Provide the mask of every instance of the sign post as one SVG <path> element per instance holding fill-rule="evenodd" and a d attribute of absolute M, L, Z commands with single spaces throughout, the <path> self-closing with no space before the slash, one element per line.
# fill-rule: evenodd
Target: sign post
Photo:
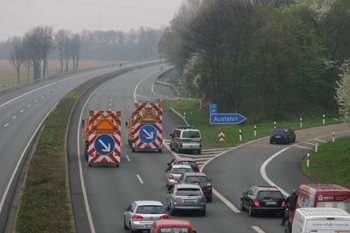
<path fill-rule="evenodd" d="M 212 114 L 216 114 L 217 112 L 217 105 L 215 104 L 210 104 L 210 116 Z M 216 140 L 215 137 L 215 124 L 214 126 L 214 135 L 213 133 L 214 137 L 214 142 Z"/>
<path fill-rule="evenodd" d="M 180 108 L 181 104 L 181 100 L 182 99 L 178 98 L 178 103 L 179 109 L 178 111 L 181 115 Z"/>

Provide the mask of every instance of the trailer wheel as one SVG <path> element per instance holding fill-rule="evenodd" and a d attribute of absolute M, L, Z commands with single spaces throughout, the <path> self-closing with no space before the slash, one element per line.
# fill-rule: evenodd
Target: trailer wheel
<path fill-rule="evenodd" d="M 89 167 L 91 167 L 91 164 L 89 164 Z"/>
<path fill-rule="evenodd" d="M 162 149 L 158 149 L 158 152 L 161 153 L 162 153 Z"/>
<path fill-rule="evenodd" d="M 135 152 L 135 148 L 132 148 L 132 152 Z"/>
<path fill-rule="evenodd" d="M 119 167 L 119 164 L 116 164 L 116 167 Z"/>

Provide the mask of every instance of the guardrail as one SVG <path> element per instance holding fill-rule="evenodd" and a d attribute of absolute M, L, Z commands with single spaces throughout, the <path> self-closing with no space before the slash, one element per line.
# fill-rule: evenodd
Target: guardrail
<path fill-rule="evenodd" d="M 158 82 L 159 78 L 160 78 L 169 72 L 175 69 L 174 68 L 173 66 L 172 68 L 170 68 L 168 69 L 158 76 L 156 81 L 154 82 L 161 85 L 164 85 L 173 87 L 176 92 L 177 92 L 178 96 L 182 96 L 181 95 L 177 89 L 173 84 L 165 82 L 159 81 Z"/>
<path fill-rule="evenodd" d="M 178 112 L 171 107 L 169 107 L 168 110 L 173 112 L 174 113 L 179 117 L 185 122 L 186 126 L 190 126 L 189 125 L 186 119 Z"/>

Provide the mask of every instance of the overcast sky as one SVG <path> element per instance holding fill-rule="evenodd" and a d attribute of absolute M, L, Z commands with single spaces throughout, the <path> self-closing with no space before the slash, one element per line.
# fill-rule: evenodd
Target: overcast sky
<path fill-rule="evenodd" d="M 68 29 L 74 32 L 80 32 L 84 29 L 91 30 L 117 30 L 126 32 L 132 29 L 137 29 L 142 26 L 160 29 L 162 25 L 169 25 L 169 21 L 173 18 L 174 14 L 178 9 L 184 0 L 0 0 L 0 42 L 14 36 L 24 36 L 25 32 L 29 29 L 39 25 L 44 26 L 53 26 L 55 32 L 61 29 Z"/>

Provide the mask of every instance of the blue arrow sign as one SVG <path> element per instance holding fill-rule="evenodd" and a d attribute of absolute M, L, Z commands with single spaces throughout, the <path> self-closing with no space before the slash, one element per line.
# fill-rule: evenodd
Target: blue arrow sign
<path fill-rule="evenodd" d="M 210 104 L 210 114 L 216 114 L 217 112 L 217 105 L 215 104 Z"/>
<path fill-rule="evenodd" d="M 247 119 L 245 117 L 237 113 L 227 113 L 225 114 L 211 114 L 210 117 L 210 124 L 238 124 L 242 122 Z"/>
<path fill-rule="evenodd" d="M 106 155 L 112 153 L 115 147 L 115 142 L 113 138 L 109 135 L 105 134 L 102 134 L 97 137 L 94 143 L 94 145 L 96 152 L 102 155 Z"/>
<path fill-rule="evenodd" d="M 145 143 L 150 143 L 154 142 L 157 137 L 157 132 L 155 128 L 151 125 L 144 125 L 140 130 L 139 137 L 140 135 L 140 140 Z"/>

